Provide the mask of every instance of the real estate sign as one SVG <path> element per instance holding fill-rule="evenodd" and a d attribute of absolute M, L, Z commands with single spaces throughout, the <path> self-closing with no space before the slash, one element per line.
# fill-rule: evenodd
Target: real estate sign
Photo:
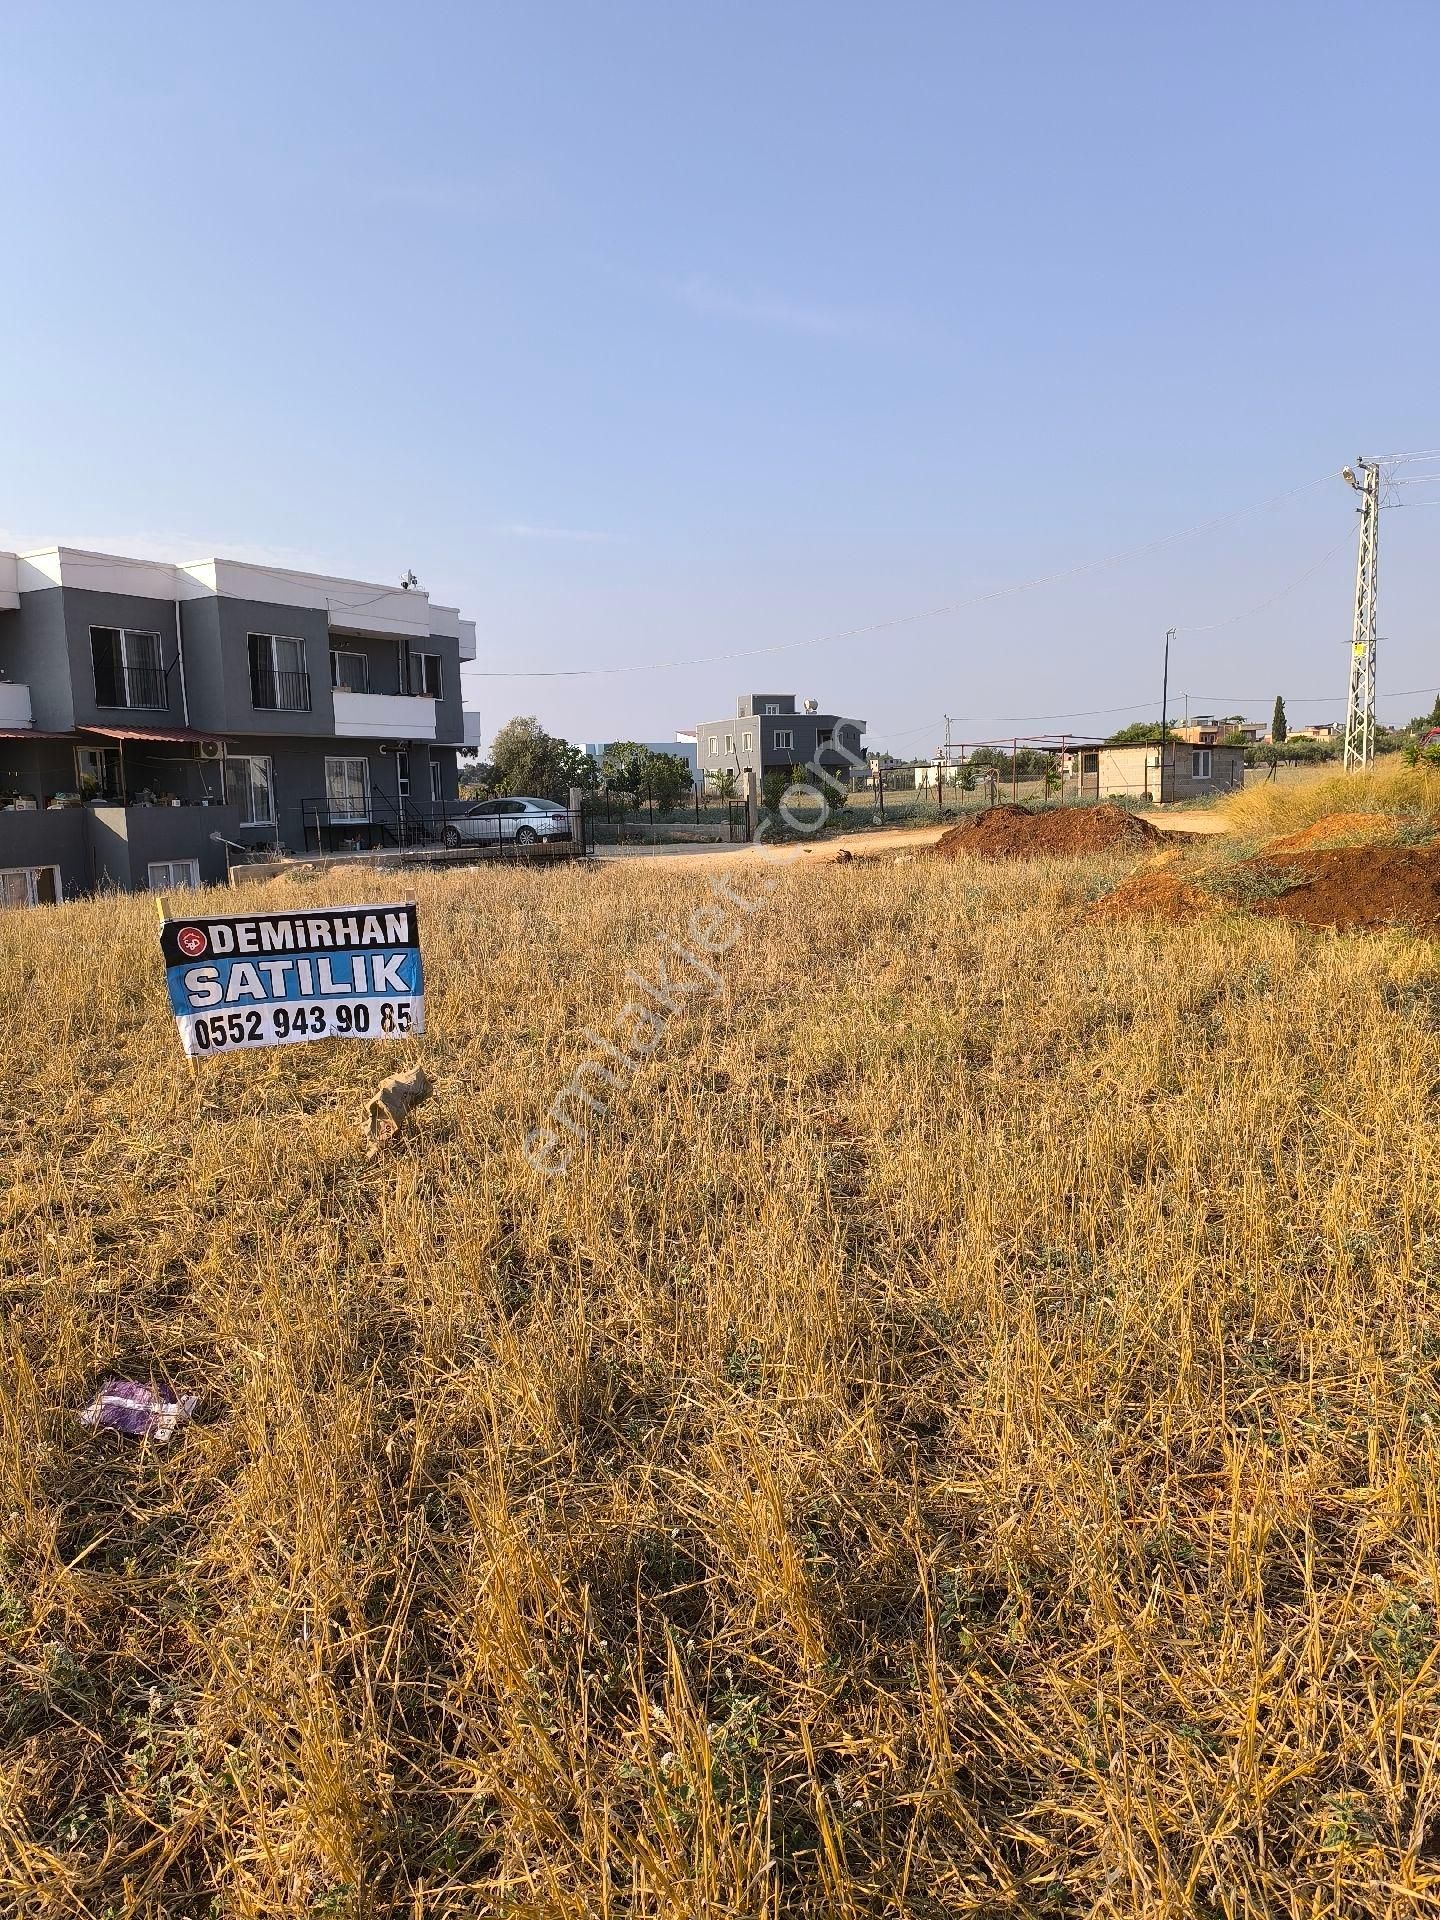
<path fill-rule="evenodd" d="M 417 912 L 414 903 L 333 907 L 296 912 L 162 918 L 161 937 L 169 995 L 188 1057 L 331 1038 L 386 1039 L 424 1032 L 424 987 Z"/>

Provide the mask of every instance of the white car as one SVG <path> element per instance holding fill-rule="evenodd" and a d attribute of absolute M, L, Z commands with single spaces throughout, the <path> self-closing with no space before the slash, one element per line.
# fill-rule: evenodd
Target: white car
<path fill-rule="evenodd" d="M 443 836 L 445 845 L 454 849 L 468 843 L 512 842 L 518 845 L 532 845 L 542 841 L 568 840 L 572 837 L 569 812 L 550 801 L 524 796 L 518 796 L 480 802 L 446 819 Z"/>

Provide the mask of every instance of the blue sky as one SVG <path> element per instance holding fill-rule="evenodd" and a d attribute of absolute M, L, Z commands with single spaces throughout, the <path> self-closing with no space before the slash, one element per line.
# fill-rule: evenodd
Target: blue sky
<path fill-rule="evenodd" d="M 1267 708 L 1283 690 L 1295 719 L 1340 717 L 1347 665 L 1354 500 L 1334 474 L 1358 454 L 1438 447 L 1435 79 L 1440 15 L 1432 4 L 811 4 L 796 0 L 455 6 L 19 6 L 0 1 L 6 51 L 0 149 L 8 227 L 0 323 L 0 544 L 84 541 L 184 558 L 217 551 L 388 579 L 406 569 L 479 620 L 480 654 L 467 694 L 487 729 L 520 710 L 575 738 L 656 737 L 729 711 L 742 688 L 790 690 L 869 720 L 871 744 L 930 752 L 952 713 L 957 738 L 980 738 L 1042 714 L 1084 729 L 1093 710 L 1157 701 L 1162 632 L 1177 625 L 1172 706 Z M 1435 686 L 1438 509 L 1387 513 L 1381 546 L 1382 711 L 1394 718 L 1428 705 L 1397 690 Z M 591 678 L 480 678 L 485 673 L 687 661 L 772 646 L 774 656 Z M 1278 503 L 1144 553 L 1148 542 L 1288 492 Z M 1021 593 L 1006 590 L 1120 553 L 1130 557 Z M 940 605 L 956 611 L 867 634 L 852 631 Z"/>

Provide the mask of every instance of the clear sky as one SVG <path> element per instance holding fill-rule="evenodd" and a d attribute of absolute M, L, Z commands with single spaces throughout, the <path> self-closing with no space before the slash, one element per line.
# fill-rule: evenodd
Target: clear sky
<path fill-rule="evenodd" d="M 501 6 L 16 4 L 0 0 L 0 170 L 7 208 L 0 290 L 0 546 L 72 541 L 186 559 L 217 552 L 388 580 L 408 569 L 479 621 L 479 658 L 466 693 L 486 727 L 525 711 L 573 738 L 658 737 L 731 710 L 741 689 L 790 690 L 870 721 L 869 744 L 929 753 L 953 714 L 957 739 L 1011 730 L 1010 716 L 1066 715 L 1074 728 L 1123 723 L 1090 711 L 1157 701 L 1162 632 L 1177 625 L 1171 704 L 1263 714 L 1283 690 L 1294 722 L 1344 713 L 1355 500 L 1334 474 L 1355 455 L 1440 447 L 1437 118 L 1440 12 L 1432 2 L 931 4 L 916 0 L 516 0 Z M 1397 690 L 1439 686 L 1440 507 L 1385 515 L 1381 565 L 1381 712 L 1394 719 L 1429 705 Z M 595 678 L 480 678 L 485 673 L 682 661 L 828 636 L 939 606 L 957 611 L 756 659 Z M 1132 549 L 1298 487 L 1287 500 L 1145 554 Z M 983 596 L 1128 551 L 1123 561 L 981 604 Z"/>

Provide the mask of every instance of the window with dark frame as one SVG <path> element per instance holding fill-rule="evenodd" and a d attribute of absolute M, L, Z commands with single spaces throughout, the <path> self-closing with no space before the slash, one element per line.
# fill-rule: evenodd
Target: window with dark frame
<path fill-rule="evenodd" d="M 141 630 L 92 626 L 90 630 L 96 703 L 101 708 L 164 709 L 168 706 L 167 677 L 161 664 L 161 642 L 159 633 Z"/>
<path fill-rule="evenodd" d="M 248 637 L 252 704 L 257 711 L 311 711 L 310 679 L 304 665 L 304 641 L 292 636 L 251 633 Z"/>
<path fill-rule="evenodd" d="M 439 655 L 425 653 L 414 653 L 412 657 L 412 691 L 418 695 L 439 700 L 442 696 L 442 663 Z"/>

